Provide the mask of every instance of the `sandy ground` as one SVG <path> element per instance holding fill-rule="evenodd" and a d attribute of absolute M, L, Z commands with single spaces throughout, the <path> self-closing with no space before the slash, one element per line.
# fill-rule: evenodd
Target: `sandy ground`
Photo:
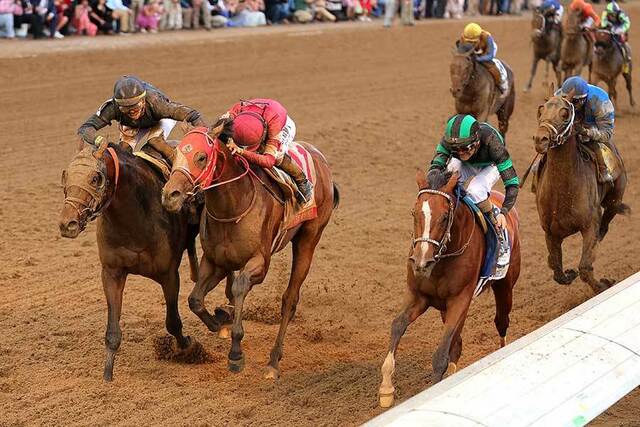
<path fill-rule="evenodd" d="M 0 254 L 0 425 L 62 424 L 66 425 L 145 424 L 186 425 L 356 425 L 382 412 L 377 405 L 379 369 L 386 351 L 390 323 L 403 301 L 405 265 L 412 227 L 410 212 L 415 196 L 414 167 L 427 165 L 452 108 L 448 72 L 451 46 L 463 22 L 432 22 L 411 28 L 382 29 L 381 25 L 325 27 L 289 30 L 238 32 L 243 37 L 231 37 L 222 32 L 167 34 L 158 38 L 133 36 L 125 43 L 101 37 L 96 49 L 90 49 L 85 38 L 61 42 L 0 42 L 0 148 Z M 295 323 L 290 327 L 281 366 L 284 375 L 276 384 L 261 378 L 277 329 L 281 295 L 286 285 L 290 258 L 288 252 L 276 256 L 266 281 L 249 294 L 243 345 L 247 356 L 246 370 L 237 375 L 227 372 L 226 359 L 229 343 L 212 335 L 189 310 L 185 299 L 192 287 L 185 262 L 182 268 L 181 310 L 186 332 L 206 346 L 212 360 L 203 365 L 185 365 L 156 359 L 153 342 L 165 335 L 163 299 L 159 287 L 144 279 L 131 277 L 126 288 L 122 321 L 124 339 L 116 361 L 115 380 L 109 384 L 102 383 L 106 307 L 100 284 L 94 224 L 75 240 L 61 239 L 56 221 L 63 202 L 59 176 L 75 152 L 75 128 L 109 96 L 115 78 L 129 72 L 153 82 L 172 97 L 200 109 L 211 120 L 239 98 L 272 97 L 282 100 L 298 124 L 299 137 L 315 144 L 327 155 L 342 191 L 342 203 L 319 245 L 311 272 L 305 284 Z M 515 290 L 510 339 L 518 338 L 592 297 L 591 290 L 579 281 L 566 288 L 555 284 L 546 265 L 546 250 L 532 195 L 525 191 L 517 201 L 522 220 L 523 272 Z M 518 91 L 516 108 L 507 140 L 518 171 L 523 173 L 534 153 L 532 141 L 537 107 L 544 97 L 541 73 L 531 94 L 521 93 L 530 67 L 529 22 L 525 18 L 485 21 L 499 43 L 501 55 L 515 70 Z M 440 340 L 441 324 L 438 312 L 430 310 L 409 329 L 398 352 L 396 383 L 400 402 L 430 385 L 431 355 Z M 640 216 L 617 218 L 599 250 L 596 274 L 621 280 L 640 268 Z M 493 325 L 494 299 L 487 292 L 474 301 L 465 327 L 462 367 L 497 349 L 499 341 Z M 640 157 L 636 128 L 638 113 L 630 109 L 626 93 L 622 93 L 615 136 L 630 173 L 626 201 L 637 209 Z M 614 426 L 640 425 L 640 394 L 637 389 L 598 419 L 595 424 Z M 574 237 L 565 244 L 567 266 L 576 266 L 580 241 Z M 222 288 L 209 295 L 209 306 L 224 301 Z M 640 22 L 640 6 L 631 6 L 631 19 Z M 632 44 L 640 46 L 638 32 L 632 32 Z"/>

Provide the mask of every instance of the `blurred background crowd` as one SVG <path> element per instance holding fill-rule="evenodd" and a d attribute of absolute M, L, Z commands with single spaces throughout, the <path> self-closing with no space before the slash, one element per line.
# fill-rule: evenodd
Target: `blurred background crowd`
<path fill-rule="evenodd" d="M 460 19 L 463 14 L 471 15 L 484 14 L 500 15 L 505 14 L 520 14 L 522 10 L 538 6 L 541 0 L 0 0 L 0 38 L 43 38 L 48 37 L 60 39 L 70 35 L 89 36 L 114 34 L 125 35 L 136 32 L 145 33 L 186 29 L 234 27 L 247 27 L 296 23 L 305 24 L 313 21 L 330 22 L 353 20 L 366 22 L 385 16 L 385 10 L 389 10 L 383 25 L 390 26 L 394 16 L 402 11 L 402 24 L 412 25 L 416 19 L 439 18 Z"/>

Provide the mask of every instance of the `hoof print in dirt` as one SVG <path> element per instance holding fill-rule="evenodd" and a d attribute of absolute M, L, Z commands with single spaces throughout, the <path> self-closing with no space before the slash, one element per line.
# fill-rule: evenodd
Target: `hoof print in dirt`
<path fill-rule="evenodd" d="M 212 355 L 208 353 L 201 343 L 192 338 L 191 339 L 191 344 L 185 349 L 180 349 L 177 347 L 175 339 L 172 336 L 166 335 L 165 336 L 157 337 L 154 342 L 154 348 L 157 360 L 165 360 L 179 363 L 192 364 L 199 364 L 210 363 L 214 361 L 214 359 Z"/>

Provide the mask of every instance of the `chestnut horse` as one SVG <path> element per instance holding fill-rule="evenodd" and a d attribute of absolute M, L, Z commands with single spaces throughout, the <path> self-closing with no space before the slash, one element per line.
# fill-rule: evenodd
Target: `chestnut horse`
<path fill-rule="evenodd" d="M 602 29 L 596 31 L 596 38 L 591 78 L 591 84 L 597 85 L 601 80 L 607 84 L 609 97 L 617 108 L 617 96 L 616 85 L 618 77 L 620 74 L 624 77 L 630 100 L 631 107 L 635 105 L 632 89 L 632 74 L 631 63 L 629 62 L 629 69 L 625 70 L 624 58 L 621 49 L 614 40 L 614 34 L 610 30 Z"/>
<path fill-rule="evenodd" d="M 503 62 L 509 82 L 509 94 L 501 99 L 499 90 L 491 73 L 475 59 L 474 45 L 467 43 L 461 43 L 454 49 L 453 58 L 450 66 L 451 92 L 454 98 L 456 112 L 460 114 L 471 114 L 479 121 L 484 122 L 490 114 L 497 114 L 499 129 L 503 136 L 508 132 L 509 120 L 513 112 L 515 104 L 514 78 L 512 70 Z"/>
<path fill-rule="evenodd" d="M 560 68 L 564 72 L 563 81 L 572 76 L 576 75 L 580 75 L 584 66 L 588 64 L 589 70 L 589 79 L 590 81 L 592 53 L 592 43 L 586 39 L 590 36 L 589 32 L 581 29 L 582 17 L 582 11 L 569 10 L 565 15 L 563 22 L 563 34 L 560 51 Z"/>
<path fill-rule="evenodd" d="M 548 265 L 553 271 L 554 280 L 559 284 L 568 285 L 578 276 L 597 293 L 609 288 L 615 282 L 608 279 L 595 280 L 593 272 L 596 245 L 607 235 L 610 223 L 617 214 L 626 214 L 631 210 L 622 201 L 628 177 L 620 160 L 622 173 L 613 183 L 598 184 L 596 166 L 592 160 L 584 158 L 577 141 L 574 128 L 575 110 L 571 102 L 561 96 L 553 96 L 552 85 L 546 103 L 538 108 L 538 128 L 534 136 L 535 148 L 539 154 L 546 154 L 546 159 L 537 170 L 536 201 L 541 225 L 545 233 L 546 243 L 549 254 Z M 562 253 L 562 244 L 564 239 L 578 232 L 582 234 L 583 243 L 581 259 L 579 265 L 579 273 L 574 270 L 563 270 Z M 567 98 L 573 97 L 571 92 Z"/>
<path fill-rule="evenodd" d="M 112 381 L 115 356 L 120 346 L 122 335 L 119 323 L 121 313 L 123 292 L 127 276 L 133 274 L 149 278 L 161 284 L 166 304 L 166 327 L 168 332 L 176 338 L 179 351 L 187 351 L 192 344 L 191 339 L 182 333 L 182 324 L 178 310 L 179 276 L 178 270 L 184 250 L 187 249 L 191 266 L 191 274 L 193 281 L 198 274 L 195 241 L 198 230 L 197 226 L 189 224 L 186 209 L 175 214 L 166 213 L 161 204 L 160 196 L 163 180 L 145 161 L 114 145 L 107 148 L 106 141 L 98 148 L 87 146 L 77 154 L 63 173 L 62 181 L 65 197 L 59 224 L 61 236 L 75 239 L 84 229 L 87 223 L 97 217 L 97 241 L 100 260 L 102 265 L 101 276 L 108 307 L 108 319 L 105 339 L 106 353 L 104 380 Z"/>
<path fill-rule="evenodd" d="M 432 358 L 433 373 L 432 384 L 441 381 L 448 367 L 454 372 L 462 350 L 461 334 L 468 310 L 477 286 L 486 250 L 483 230 L 476 220 L 474 213 L 460 202 L 455 193 L 458 180 L 458 174 L 430 172 L 428 179 L 423 170 L 418 170 L 416 178 L 419 190 L 413 211 L 414 221 L 414 237 L 407 264 L 408 302 L 403 310 L 392 322 L 389 351 L 382 367 L 382 382 L 379 389 L 380 406 L 387 407 L 393 405 L 395 388 L 392 381 L 395 368 L 395 352 L 406 328 L 430 307 L 434 307 L 441 312 L 445 330 L 441 342 Z M 506 336 L 512 304 L 512 292 L 520 273 L 520 248 L 517 212 L 513 208 L 507 216 L 508 230 L 512 243 L 511 260 L 507 275 L 502 279 L 490 282 L 493 290 L 496 303 L 495 325 L 499 334 L 501 348 L 506 344 Z M 491 199 L 494 204 L 502 206 L 503 196 L 494 192 Z"/>
<path fill-rule="evenodd" d="M 327 161 L 319 151 L 309 144 L 301 143 L 308 151 L 313 159 L 318 179 L 315 186 L 316 218 L 302 223 L 288 231 L 277 249 L 272 247 L 285 213 L 284 207 L 273 195 L 281 195 L 281 189 L 259 168 L 251 168 L 243 157 L 232 155 L 226 145 L 217 139 L 218 131 L 211 131 L 209 135 L 202 130 L 195 129 L 201 136 L 199 145 L 183 139 L 178 148 L 179 156 L 175 163 L 169 180 L 162 192 L 163 205 L 170 211 L 177 211 L 189 197 L 204 190 L 206 214 L 202 215 L 200 230 L 203 251 L 197 283 L 189 297 L 189 307 L 211 331 L 218 331 L 221 325 L 205 307 L 204 298 L 227 274 L 239 270 L 232 286 L 227 288 L 227 296 L 234 307 L 231 333 L 232 343 L 228 358 L 229 370 L 240 373 L 244 365 L 244 355 L 241 348 L 241 341 L 244 335 L 242 320 L 243 305 L 246 295 L 254 285 L 262 283 L 269 269 L 272 252 L 282 248 L 291 240 L 293 249 L 292 268 L 288 286 L 282 297 L 280 328 L 271 354 L 265 377 L 275 379 L 280 375 L 279 366 L 287 327 L 295 313 L 301 286 L 308 273 L 315 249 L 330 218 L 339 201 L 339 194 L 333 182 Z M 206 176 L 215 176 L 208 189 L 202 190 Z M 185 163 L 184 153 L 190 153 L 191 163 Z"/>
<path fill-rule="evenodd" d="M 538 63 L 541 59 L 545 61 L 545 83 L 548 82 L 549 68 L 549 64 L 552 65 L 556 78 L 557 84 L 561 85 L 561 74 L 559 66 L 560 58 L 560 48 L 562 36 L 559 26 L 555 24 L 552 17 L 546 17 L 538 7 L 533 11 L 531 25 L 532 29 L 531 38 L 533 46 L 533 59 L 530 78 L 524 90 L 526 93 L 531 89 L 533 80 L 537 69 Z"/>

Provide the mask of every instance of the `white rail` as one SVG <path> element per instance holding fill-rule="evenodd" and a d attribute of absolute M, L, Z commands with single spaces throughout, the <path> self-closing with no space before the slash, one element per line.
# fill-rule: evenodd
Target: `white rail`
<path fill-rule="evenodd" d="M 639 272 L 535 331 L 473 364 L 368 422 L 365 426 L 444 426 L 448 427 L 489 426 L 503 427 L 532 426 L 584 426 L 640 384 L 640 276 Z"/>

